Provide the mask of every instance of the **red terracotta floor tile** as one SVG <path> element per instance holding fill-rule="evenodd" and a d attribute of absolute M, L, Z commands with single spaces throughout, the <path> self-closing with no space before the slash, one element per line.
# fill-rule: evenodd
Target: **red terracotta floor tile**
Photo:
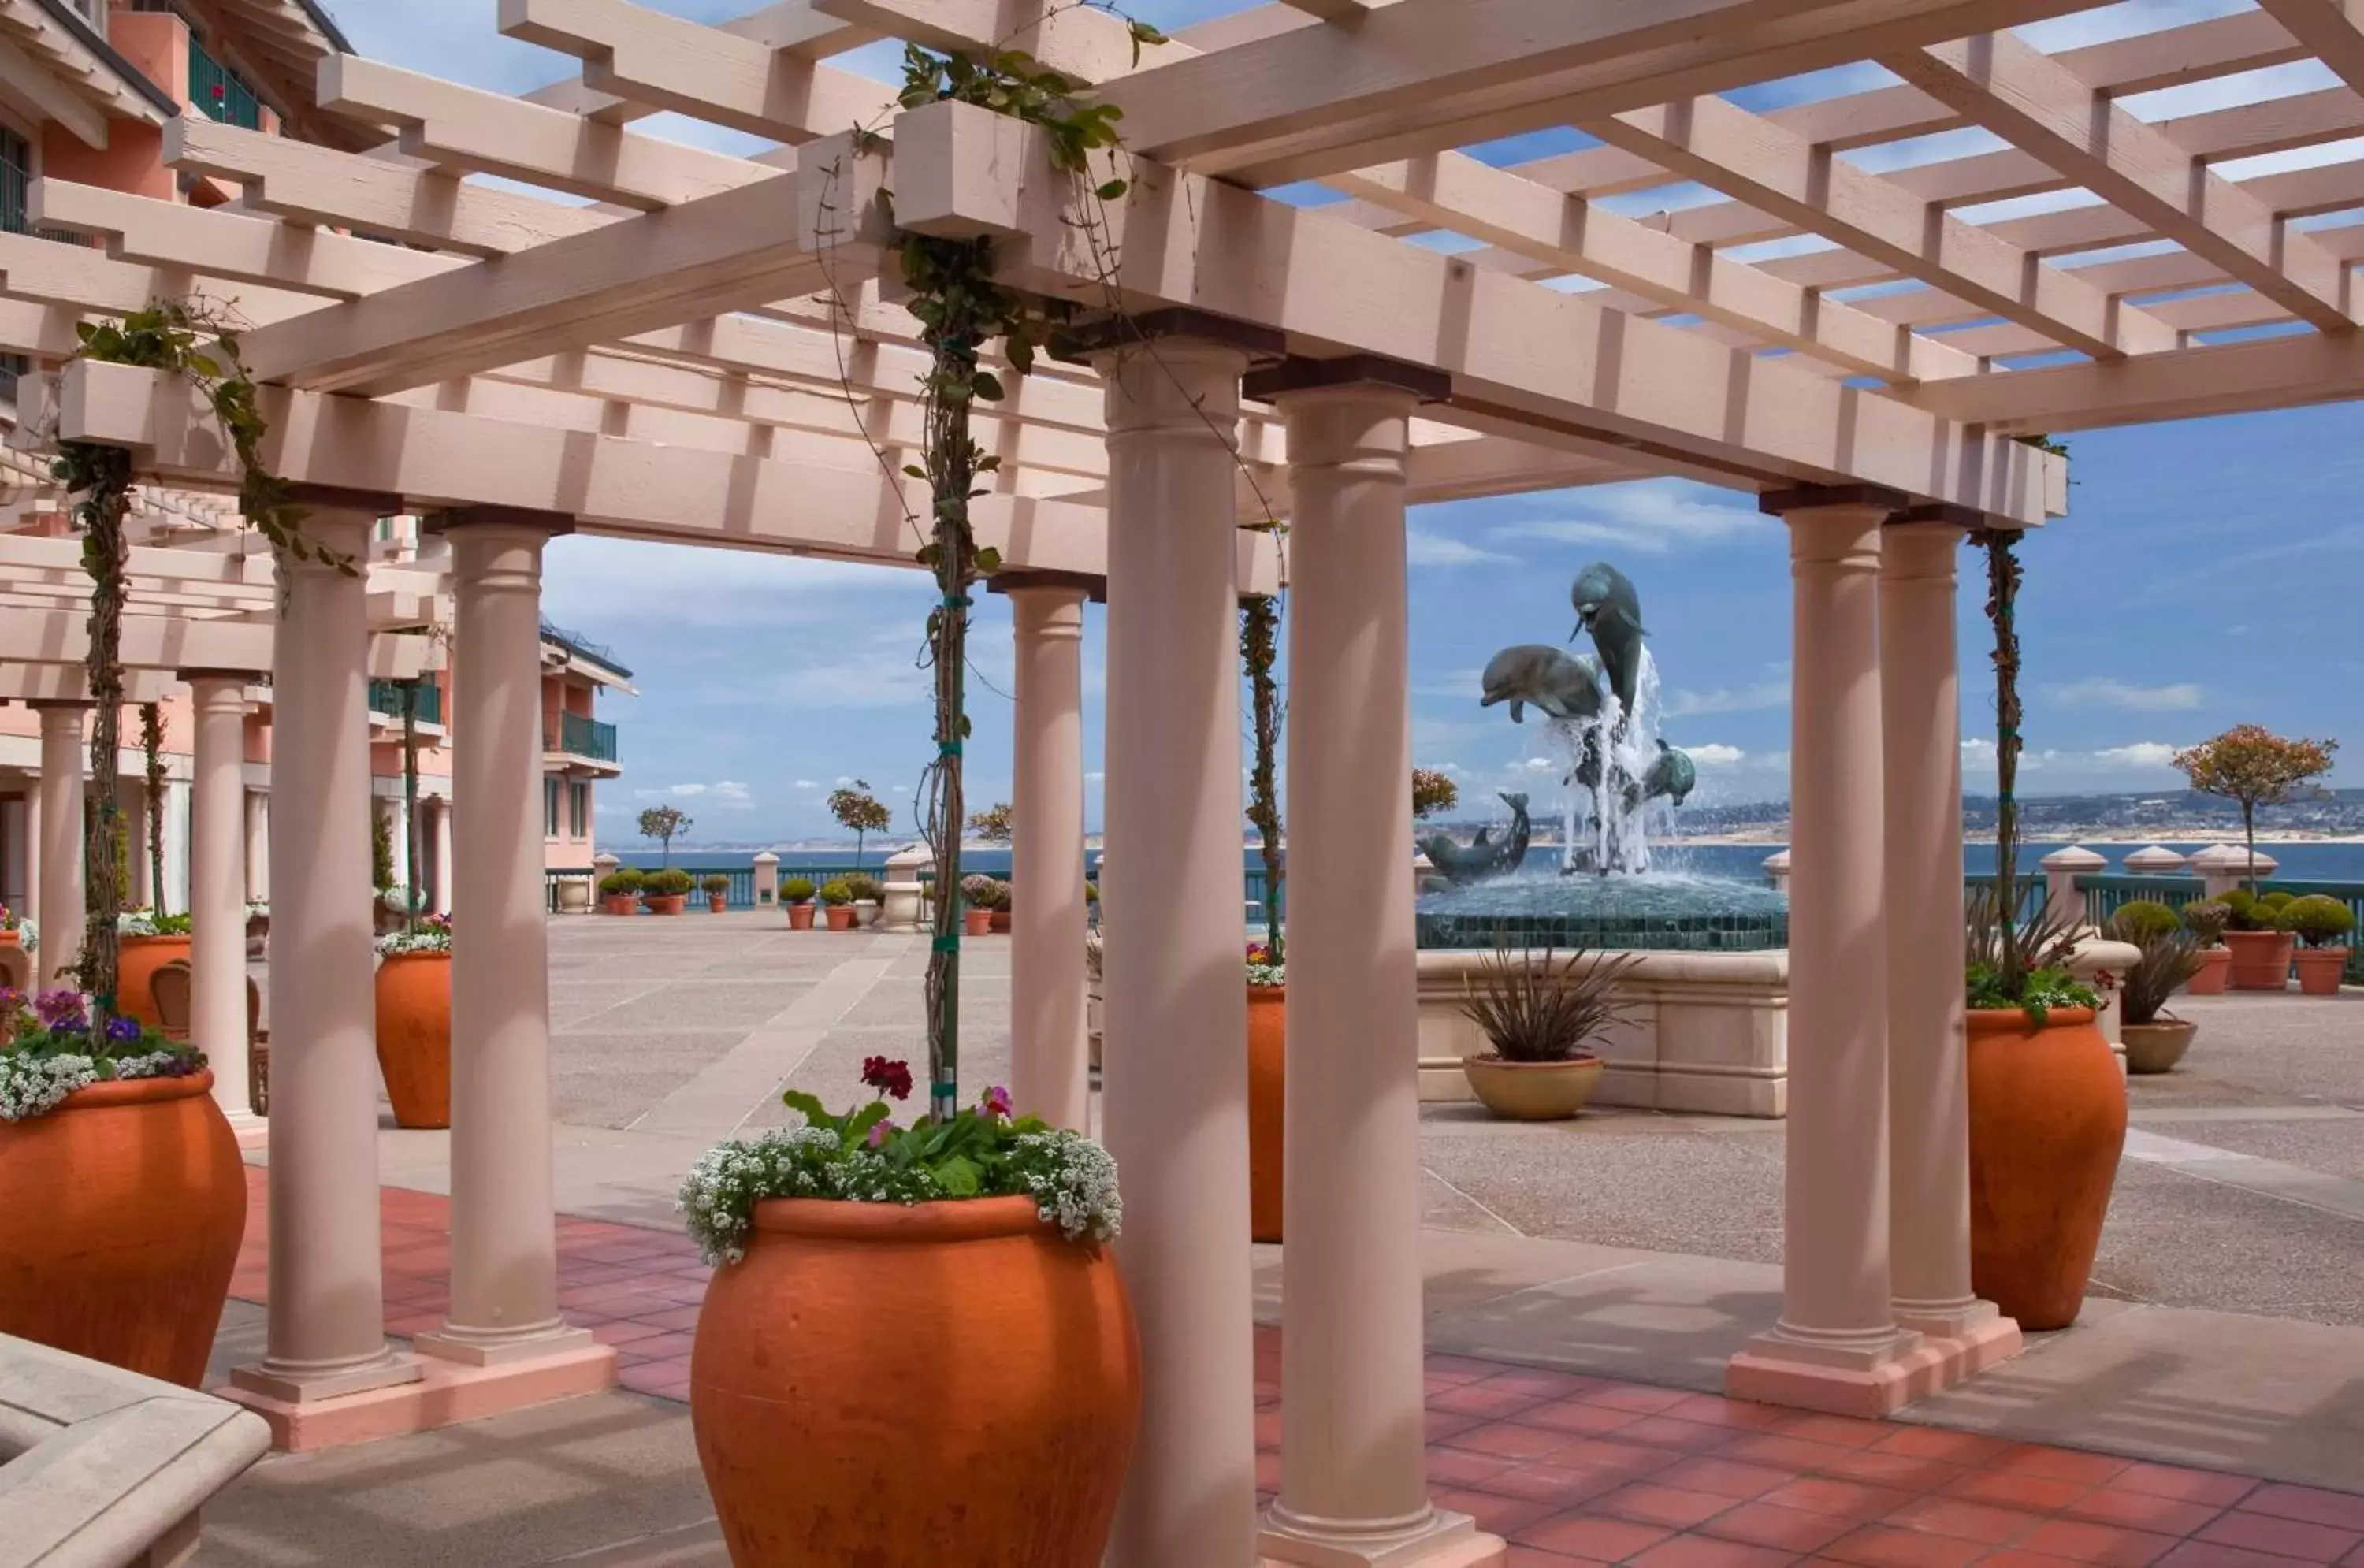
<path fill-rule="evenodd" d="M 1880 1453 L 1904 1455 L 1918 1459 L 1935 1459 L 1968 1464 L 1980 1464 L 2010 1451 L 2014 1446 L 2009 1441 L 1979 1434 L 1935 1428 L 1904 1426 L 1879 1439 L 1872 1447 Z"/>
<path fill-rule="evenodd" d="M 1693 1394 L 1662 1413 L 1684 1419 L 1747 1429 L 1764 1430 L 1778 1428 L 1795 1414 L 1782 1407 L 1707 1395 Z"/>
<path fill-rule="evenodd" d="M 1689 1396 L 1682 1391 L 1637 1385 L 1608 1384 L 1589 1392 L 1588 1396 L 1593 1403 L 1647 1415 L 1661 1414 L 1682 1403 Z"/>
<path fill-rule="evenodd" d="M 2229 1506 L 2260 1485 L 2251 1477 L 2139 1462 L 2111 1480 L 2108 1489 L 2215 1506 Z"/>
<path fill-rule="evenodd" d="M 1662 1485 L 1713 1494 L 1734 1500 L 1753 1499 L 1796 1477 L 1788 1471 L 1715 1457 L 1699 1457 L 1686 1460 L 1661 1472 L 1654 1478 Z"/>
<path fill-rule="evenodd" d="M 2364 1541 L 2364 1533 L 2240 1509 L 2227 1512 L 2197 1533 L 2196 1540 L 2319 1563 L 2335 1563 Z"/>
<path fill-rule="evenodd" d="M 1534 1547 L 1512 1543 L 1509 1548 L 1505 1568 L 1562 1568 L 1593 1561 L 1546 1551 Z"/>
<path fill-rule="evenodd" d="M 2059 1558 L 2015 1548 L 2010 1548 L 1990 1554 L 1979 1560 L 1979 1568 L 2073 1568 L 2073 1560 Z"/>
<path fill-rule="evenodd" d="M 1793 1438 L 1779 1432 L 1756 1432 L 1742 1438 L 1720 1452 L 1720 1456 L 1788 1468 L 1800 1473 L 1813 1473 L 1825 1470 L 1834 1462 L 1842 1461 L 1859 1451 Z"/>
<path fill-rule="evenodd" d="M 1501 1363 L 1447 1354 L 1429 1354 L 1423 1359 L 1427 1376 L 1455 1382 L 1474 1382 L 1495 1374 L 1501 1370 Z"/>
<path fill-rule="evenodd" d="M 2280 1483 L 2261 1485 L 2238 1501 L 2239 1509 L 2341 1529 L 2364 1531 L 2364 1496 L 2324 1489 Z"/>
<path fill-rule="evenodd" d="M 1980 1544 L 1944 1536 L 1865 1524 L 1823 1550 L 1823 1555 L 1872 1568 L 1965 1568 L 1988 1549 Z"/>
<path fill-rule="evenodd" d="M 1550 1501 L 1512 1497 L 1474 1489 L 1443 1491 L 1433 1498 L 1437 1507 L 1471 1516 L 1479 1530 L 1504 1537 L 1564 1511 L 1564 1506 Z"/>
<path fill-rule="evenodd" d="M 1596 1515 L 1579 1509 L 1554 1516 L 1513 1532 L 1513 1540 L 1603 1562 L 1618 1562 L 1669 1538 L 1672 1532 L 1664 1528 Z"/>
<path fill-rule="evenodd" d="M 1704 1453 L 1721 1451 L 1743 1436 L 1742 1429 L 1683 1419 L 1670 1415 L 1649 1416 L 1617 1430 L 1618 1440 L 1644 1443 L 1690 1453 Z"/>
<path fill-rule="evenodd" d="M 2158 1568 L 2303 1568 L 2301 1560 L 2192 1539 L 2182 1542 L 2158 1560 Z"/>
<path fill-rule="evenodd" d="M 1448 1447 L 1496 1455 L 1505 1459 L 1522 1462 L 1541 1459 L 1568 1448 L 1576 1440 L 1567 1434 L 1510 1421 L 1495 1421 L 1455 1435 L 1448 1440 Z"/>
<path fill-rule="evenodd" d="M 1508 1496 L 1550 1502 L 1561 1512 L 1629 1484 L 1624 1476 L 1592 1467 L 1567 1467 L 1545 1462 L 1511 1466 L 1467 1484 L 1476 1489 Z M 1430 1455 L 1432 1477 L 1441 1451 Z"/>
<path fill-rule="evenodd" d="M 1888 1515 L 1881 1522 L 1892 1528 L 1908 1529 L 1998 1546 L 2015 1541 L 2045 1520 L 2041 1515 L 1939 1496 L 1916 1498 Z"/>
<path fill-rule="evenodd" d="M 2070 1519 L 2053 1519 L 2041 1524 L 2018 1543 L 2029 1550 L 2112 1568 L 2145 1568 L 2179 1543 L 2176 1536 Z"/>
<path fill-rule="evenodd" d="M 1518 1388 L 1498 1386 L 1487 1381 L 1456 1385 L 1427 1396 L 1428 1407 L 1479 1415 L 1499 1418 L 1529 1409 L 1542 1403 L 1545 1396 Z"/>
<path fill-rule="evenodd" d="M 1889 1423 L 1819 1414 L 1801 1414 L 1780 1425 L 1778 1429 L 1785 1436 L 1839 1447 L 1868 1448 L 1892 1434 L 1895 1429 Z"/>
<path fill-rule="evenodd" d="M 2223 1512 L 2216 1505 L 2123 1489 L 2113 1485 L 2102 1487 L 2067 1506 L 2064 1514 L 2080 1519 L 2159 1532 L 2180 1537 L 2195 1533 Z"/>
<path fill-rule="evenodd" d="M 1918 1458 L 1873 1449 L 1864 1450 L 1839 1450 L 1819 1467 L 1818 1473 L 1846 1479 L 1876 1483 L 1914 1492 L 1936 1491 L 1970 1472 L 1965 1465 L 1946 1460 Z"/>
<path fill-rule="evenodd" d="M 1983 1470 L 1971 1472 L 1942 1488 L 1946 1494 L 2001 1506 L 2047 1513 L 2059 1511 L 2088 1494 L 2092 1488 L 2086 1484 L 2032 1474 Z"/>
<path fill-rule="evenodd" d="M 1634 1483 L 1600 1496 L 1586 1505 L 1591 1511 L 1645 1523 L 1685 1529 L 1698 1525 L 1732 1507 L 1732 1499 L 1711 1493 L 1687 1490 L 1651 1483 Z"/>
<path fill-rule="evenodd" d="M 1793 1560 L 1793 1554 L 1779 1550 L 1693 1535 L 1679 1535 L 1639 1553 L 1628 1560 L 1643 1568 L 1781 1568 Z"/>
<path fill-rule="evenodd" d="M 2001 1473 L 2032 1475 L 2095 1486 L 2102 1485 L 2132 1467 L 2132 1461 L 2106 1454 L 2033 1445 L 2018 1445 L 1981 1467 Z"/>
<path fill-rule="evenodd" d="M 1913 1495 L 1897 1488 L 1823 1477 L 1807 1477 L 1793 1481 L 1763 1495 L 1763 1502 L 1861 1521 L 1879 1519 L 1913 1500 Z"/>
<path fill-rule="evenodd" d="M 1424 1412 L 1424 1437 L 1427 1443 L 1433 1446 L 1454 1435 L 1485 1424 L 1487 1417 L 1431 1407 Z M 1277 1393 L 1271 1396 L 1271 1403 L 1277 1404 Z M 1259 1402 L 1264 1403 L 1266 1397 L 1259 1391 Z"/>
<path fill-rule="evenodd" d="M 1466 1487 L 1477 1486 L 1506 1471 L 1522 1467 L 1522 1462 L 1502 1456 L 1459 1450 L 1449 1447 L 1431 1449 L 1427 1456 L 1427 1473 L 1433 1486 Z"/>
<path fill-rule="evenodd" d="M 1700 1526 L 1700 1533 L 1794 1551 L 1816 1551 L 1852 1530 L 1853 1520 L 1756 1501 L 1738 1505 Z"/>
<path fill-rule="evenodd" d="M 1521 1414 L 1522 1422 L 1578 1434 L 1599 1434 L 1617 1431 L 1650 1418 L 1634 1411 L 1588 1402 L 1578 1397 L 1537 1405 Z"/>
<path fill-rule="evenodd" d="M 1596 1377 L 1543 1368 L 1511 1367 L 1485 1379 L 1482 1386 L 1515 1389 L 1527 1393 L 1537 1398 L 1560 1399 L 1610 1386 L 1604 1380 Z"/>

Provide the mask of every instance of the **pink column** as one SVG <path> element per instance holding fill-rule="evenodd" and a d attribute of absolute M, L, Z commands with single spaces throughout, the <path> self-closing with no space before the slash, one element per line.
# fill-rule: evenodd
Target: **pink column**
<path fill-rule="evenodd" d="M 192 1039 L 210 1058 L 217 1100 L 229 1114 L 251 1113 L 247 1061 L 244 737 L 245 687 L 251 676 L 239 673 L 189 672 L 184 676 L 191 689 L 195 721 L 190 874 Z"/>
<path fill-rule="evenodd" d="M 39 884 L 35 899 L 39 938 L 37 970 L 39 985 L 45 989 L 79 962 L 85 926 L 84 845 L 85 720 L 89 703 L 44 701 L 31 704 L 39 712 L 41 772 L 39 785 Z"/>
<path fill-rule="evenodd" d="M 1790 1115 L 1786 1129 L 1784 1306 L 1779 1322 L 1728 1363 L 1726 1390 L 1734 1396 L 1861 1415 L 1890 1410 L 1908 1397 L 1906 1360 L 1919 1338 L 1896 1327 L 1890 1305 L 1887 1050 L 1888 1013 L 1879 598 L 1882 524 L 1900 498 L 1815 492 L 1766 499 L 1790 524 L 1793 570 L 1792 870 L 1790 884 Z"/>
<path fill-rule="evenodd" d="M 1883 533 L 1879 601 L 1887 864 L 1892 1296 L 1896 1320 L 1947 1353 L 1943 1381 L 1955 1381 L 2018 1351 L 2018 1327 L 1973 1294 L 1970 1278 L 1968 1121 L 1962 970 L 1965 937 L 1957 628 L 1957 559 L 1965 532 L 1950 521 L 1891 525 Z"/>
<path fill-rule="evenodd" d="M 452 795 L 461 806 L 452 886 L 452 1306 L 445 1328 L 417 1341 L 423 1352 L 479 1366 L 578 1350 L 592 1344 L 587 1330 L 568 1329 L 558 1310 L 549 1054 L 548 953 L 544 900 L 540 585 L 545 526 L 454 517 L 450 527 L 455 585 Z"/>
<path fill-rule="evenodd" d="M 286 591 L 273 652 L 273 951 L 269 980 L 272 1029 L 269 1330 L 265 1361 L 232 1373 L 236 1386 L 280 1401 L 302 1405 L 418 1378 L 416 1358 L 391 1353 L 384 1338 L 371 915 L 365 579 L 329 562 L 288 559 L 283 565 Z M 346 561 L 362 558 L 374 516 L 357 510 L 314 510 L 303 526 L 308 539 Z"/>
<path fill-rule="evenodd" d="M 1104 969 L 1103 1113 L 1106 1140 L 1120 1165 L 1127 1216 L 1118 1251 L 1137 1314 L 1144 1372 L 1143 1418 L 1108 1560 L 1132 1568 L 1247 1568 L 1256 1551 L 1253 1345 L 1247 1176 L 1245 1006 L 1233 453 L 1244 352 L 1212 341 L 1171 338 L 1105 355 L 1110 484 L 1106 833 L 1125 871 L 1103 894 L 1110 931 Z"/>
<path fill-rule="evenodd" d="M 1085 586 L 1019 584 L 1009 589 L 1015 631 L 1012 882 L 1017 890 L 1011 918 L 1011 1089 L 1018 1114 L 1036 1114 L 1054 1125 L 1086 1129 L 1088 1113 L 1088 1065 L 1085 1034 L 1087 907 L 1085 896 L 1081 645 Z"/>
<path fill-rule="evenodd" d="M 1431 1506 L 1424 1464 L 1416 957 L 1413 932 L 1404 462 L 1416 387 L 1367 380 L 1306 385 L 1323 367 L 1293 362 L 1251 381 L 1251 395 L 1270 390 L 1286 417 L 1291 499 L 1287 813 L 1289 861 L 1287 1145 L 1285 1205 L 1282 1469 L 1278 1498 L 1268 1512 L 1258 1550 L 1271 1563 L 1452 1565 L 1500 1562 L 1507 1548 L 1466 1517 Z M 1386 375 L 1366 364 L 1347 374 Z"/>

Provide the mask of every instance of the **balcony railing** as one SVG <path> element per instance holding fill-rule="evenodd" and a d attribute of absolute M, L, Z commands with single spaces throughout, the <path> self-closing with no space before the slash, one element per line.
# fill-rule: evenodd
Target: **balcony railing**
<path fill-rule="evenodd" d="M 610 763 L 619 762 L 616 726 L 572 713 L 562 712 L 545 716 L 545 751 Z"/>
<path fill-rule="evenodd" d="M 389 681 L 373 681 L 368 684 L 367 705 L 372 711 L 400 720 L 404 714 L 407 683 Z M 418 723 L 440 725 L 443 722 L 440 687 L 434 684 L 423 681 L 415 687 L 416 717 Z"/>
<path fill-rule="evenodd" d="M 262 128 L 262 106 L 252 89 L 231 70 L 219 62 L 192 36 L 189 47 L 189 92 L 195 109 L 221 123 L 258 130 Z"/>

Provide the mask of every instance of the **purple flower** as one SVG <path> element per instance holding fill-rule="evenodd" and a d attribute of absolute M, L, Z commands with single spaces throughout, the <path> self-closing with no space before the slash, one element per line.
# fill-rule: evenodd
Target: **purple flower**
<path fill-rule="evenodd" d="M 27 1000 L 24 994 L 13 987 L 0 985 L 0 1018 L 11 1018 L 24 1007 Z"/>
<path fill-rule="evenodd" d="M 881 1149 L 889 1138 L 900 1130 L 891 1119 L 883 1119 L 871 1127 L 867 1135 L 867 1146 L 872 1150 Z"/>
<path fill-rule="evenodd" d="M 129 1044 L 140 1040 L 143 1030 L 138 1019 L 127 1017 L 117 1016 L 109 1018 L 106 1027 L 106 1037 L 108 1041 L 119 1044 Z"/>
<path fill-rule="evenodd" d="M 34 998 L 33 1006 L 37 1017 L 43 1025 L 54 1030 L 87 1029 L 87 1021 L 84 1015 L 84 999 L 79 992 L 66 988 L 59 988 L 40 993 Z"/>
<path fill-rule="evenodd" d="M 987 1090 L 980 1103 L 980 1108 L 988 1116 L 997 1118 L 1007 1118 L 1012 1114 L 1013 1103 L 1009 1090 L 1005 1086 L 992 1085 Z"/>

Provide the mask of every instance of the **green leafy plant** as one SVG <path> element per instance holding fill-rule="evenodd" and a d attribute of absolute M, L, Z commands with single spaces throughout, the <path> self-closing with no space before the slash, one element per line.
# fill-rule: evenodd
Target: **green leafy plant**
<path fill-rule="evenodd" d="M 828 799 L 829 809 L 841 825 L 855 832 L 857 836 L 856 864 L 860 865 L 864 840 L 868 832 L 887 830 L 892 825 L 892 814 L 888 807 L 871 795 L 866 781 L 855 779 L 850 786 L 842 786 L 832 791 Z"/>
<path fill-rule="evenodd" d="M 1458 786 L 1450 775 L 1440 770 L 1414 766 L 1411 775 L 1411 810 L 1415 819 L 1422 819 L 1439 811 L 1453 809 L 1459 803 Z"/>
<path fill-rule="evenodd" d="M 2144 1025 L 2161 1020 L 2168 999 L 2205 966 L 2200 946 L 2191 934 L 2174 927 L 2164 930 L 2151 929 L 2135 943 L 2140 955 L 2119 980 L 2121 1022 L 2129 1025 Z"/>
<path fill-rule="evenodd" d="M 1559 959 L 1553 948 L 1511 950 L 1499 936 L 1493 951 L 1465 981 L 1465 995 L 1460 1011 L 1480 1029 L 1500 1061 L 1527 1063 L 1564 1062 L 1588 1056 L 1585 1047 L 1631 1014 L 1633 1005 L 1618 994 L 1619 982 L 1640 960 L 1639 953 L 1591 954 L 1580 948 Z"/>
<path fill-rule="evenodd" d="M 693 819 L 675 806 L 663 805 L 644 809 L 639 814 L 638 829 L 643 837 L 660 840 L 662 846 L 661 865 L 669 865 L 670 848 L 672 840 L 693 826 Z"/>
<path fill-rule="evenodd" d="M 384 956 L 426 953 L 449 953 L 452 944 L 452 927 L 450 916 L 435 914 L 412 922 L 403 930 L 377 939 L 376 951 Z"/>
<path fill-rule="evenodd" d="M 1096 906 L 1100 903 L 1100 890 L 1097 881 L 1087 880 L 1085 886 L 1085 893 L 1087 905 Z"/>
<path fill-rule="evenodd" d="M 167 1040 L 157 1030 L 124 1015 L 101 1019 L 95 1006 L 78 991 L 61 988 L 31 995 L 0 985 L 0 1123 L 12 1123 L 49 1114 L 77 1090 L 105 1081 L 188 1076 L 205 1068 L 207 1060 L 199 1051 Z"/>
<path fill-rule="evenodd" d="M 406 826 L 404 848 L 406 885 L 414 889 L 422 888 L 421 814 L 419 810 L 418 723 L 419 690 L 426 678 L 422 677 L 398 683 L 402 706 L 402 753 Z M 407 904 L 405 913 L 405 929 L 415 934 L 421 929 L 419 917 L 424 900 L 415 899 Z"/>
<path fill-rule="evenodd" d="M 876 878 L 858 873 L 844 878 L 854 903 L 876 903 L 883 899 L 884 886 Z"/>
<path fill-rule="evenodd" d="M 2279 737 L 2258 725 L 2241 725 L 2174 754 L 2170 765 L 2185 773 L 2193 790 L 2236 801 L 2241 806 L 2248 861 L 2246 882 L 2252 892 L 2257 886 L 2255 814 L 2258 806 L 2282 804 L 2298 797 L 2302 788 L 2330 771 L 2338 742 Z"/>
<path fill-rule="evenodd" d="M 2355 916 L 2345 902 L 2326 895 L 2314 895 L 2297 898 L 2280 913 L 2282 923 L 2308 948 L 2331 948 L 2342 945 L 2355 926 Z"/>
<path fill-rule="evenodd" d="M 822 884 L 819 890 L 818 896 L 820 903 L 831 907 L 840 907 L 851 905 L 853 900 L 853 889 L 845 879 L 832 879 Z"/>
<path fill-rule="evenodd" d="M 808 1093 L 790 1089 L 783 1101 L 802 1118 L 802 1125 L 719 1145 L 701 1159 L 683 1185 L 678 1205 L 709 1263 L 725 1264 L 742 1259 L 758 1202 L 791 1197 L 901 1204 L 1022 1195 L 1035 1202 L 1039 1218 L 1071 1241 L 1106 1242 L 1120 1234 L 1122 1214 L 1115 1162 L 1099 1145 L 1077 1132 L 1052 1129 L 1035 1117 L 1014 1118 L 1008 1090 L 990 1086 L 976 1106 L 945 1116 L 925 1115 L 907 1128 L 898 1125 L 887 1099 L 906 1100 L 913 1090 L 909 1067 L 900 1061 L 873 1056 L 864 1061 L 862 1081 L 880 1095 L 842 1113 L 833 1113 Z"/>
<path fill-rule="evenodd" d="M 710 895 L 726 895 L 730 887 L 730 878 L 725 873 L 710 873 L 701 879 L 699 884 L 702 890 Z"/>
<path fill-rule="evenodd" d="M 1966 924 L 1966 1006 L 1974 1010 L 2022 1009 L 2032 1023 L 2043 1026 L 2054 1007 L 2099 1007 L 2099 993 L 2075 977 L 2069 968 L 2077 945 L 2078 921 L 2046 910 L 2024 925 L 2007 918 L 1998 890 L 1981 887 L 1969 901 Z"/>
<path fill-rule="evenodd" d="M 2131 900 L 2120 906 L 2111 917 L 2109 930 L 2113 939 L 2139 946 L 2147 938 L 2182 929 L 2182 922 L 2175 909 L 2161 902 L 2151 900 Z"/>
<path fill-rule="evenodd" d="M 598 889 L 603 895 L 614 897 L 632 896 L 641 893 L 646 878 L 639 868 L 624 867 L 605 874 L 598 883 Z"/>
<path fill-rule="evenodd" d="M 2260 895 L 2257 901 L 2261 906 L 2279 914 L 2288 909 L 2296 900 L 2296 895 L 2285 890 L 2274 890 Z"/>
<path fill-rule="evenodd" d="M 1254 743 L 1247 781 L 1249 795 L 1245 817 L 1257 832 L 1264 873 L 1262 892 L 1265 936 L 1274 965 L 1285 964 L 1286 944 L 1281 913 L 1282 887 L 1286 871 L 1283 856 L 1281 806 L 1276 775 L 1283 720 L 1283 708 L 1275 671 L 1277 659 L 1280 610 L 1277 598 L 1259 595 L 1243 600 L 1241 608 L 1240 651 L 1249 689 Z"/>
<path fill-rule="evenodd" d="M 138 908 L 120 912 L 117 921 L 118 937 L 174 937 L 190 935 L 194 927 L 189 914 L 171 914 L 150 908 Z"/>
<path fill-rule="evenodd" d="M 2217 895 L 2217 899 L 2228 911 L 2228 928 L 2234 931 L 2253 932 L 2270 932 L 2283 929 L 2280 917 L 2280 907 L 2245 888 L 2236 887 Z"/>
<path fill-rule="evenodd" d="M 162 909 L 165 904 L 165 862 L 163 842 L 167 775 L 163 753 L 166 736 L 161 704 L 150 703 L 139 706 L 145 786 L 146 846 L 150 867 L 150 885 L 156 908 Z"/>
<path fill-rule="evenodd" d="M 687 895 L 694 884 L 694 880 L 688 872 L 670 867 L 646 873 L 641 887 L 644 895 L 668 897 Z"/>
<path fill-rule="evenodd" d="M 816 892 L 816 884 L 808 878 L 799 876 L 791 878 L 781 884 L 779 891 L 780 896 L 784 902 L 794 905 L 802 905 L 811 901 Z"/>
<path fill-rule="evenodd" d="M 373 888 L 381 895 L 399 885 L 395 870 L 392 823 L 388 813 L 373 809 L 371 816 L 371 873 Z"/>
<path fill-rule="evenodd" d="M 2229 923 L 2232 910 L 2219 900 L 2194 900 L 2185 905 L 2179 913 L 2184 929 L 2191 933 L 2199 946 L 2204 949 L 2221 946 L 2223 935 Z"/>

